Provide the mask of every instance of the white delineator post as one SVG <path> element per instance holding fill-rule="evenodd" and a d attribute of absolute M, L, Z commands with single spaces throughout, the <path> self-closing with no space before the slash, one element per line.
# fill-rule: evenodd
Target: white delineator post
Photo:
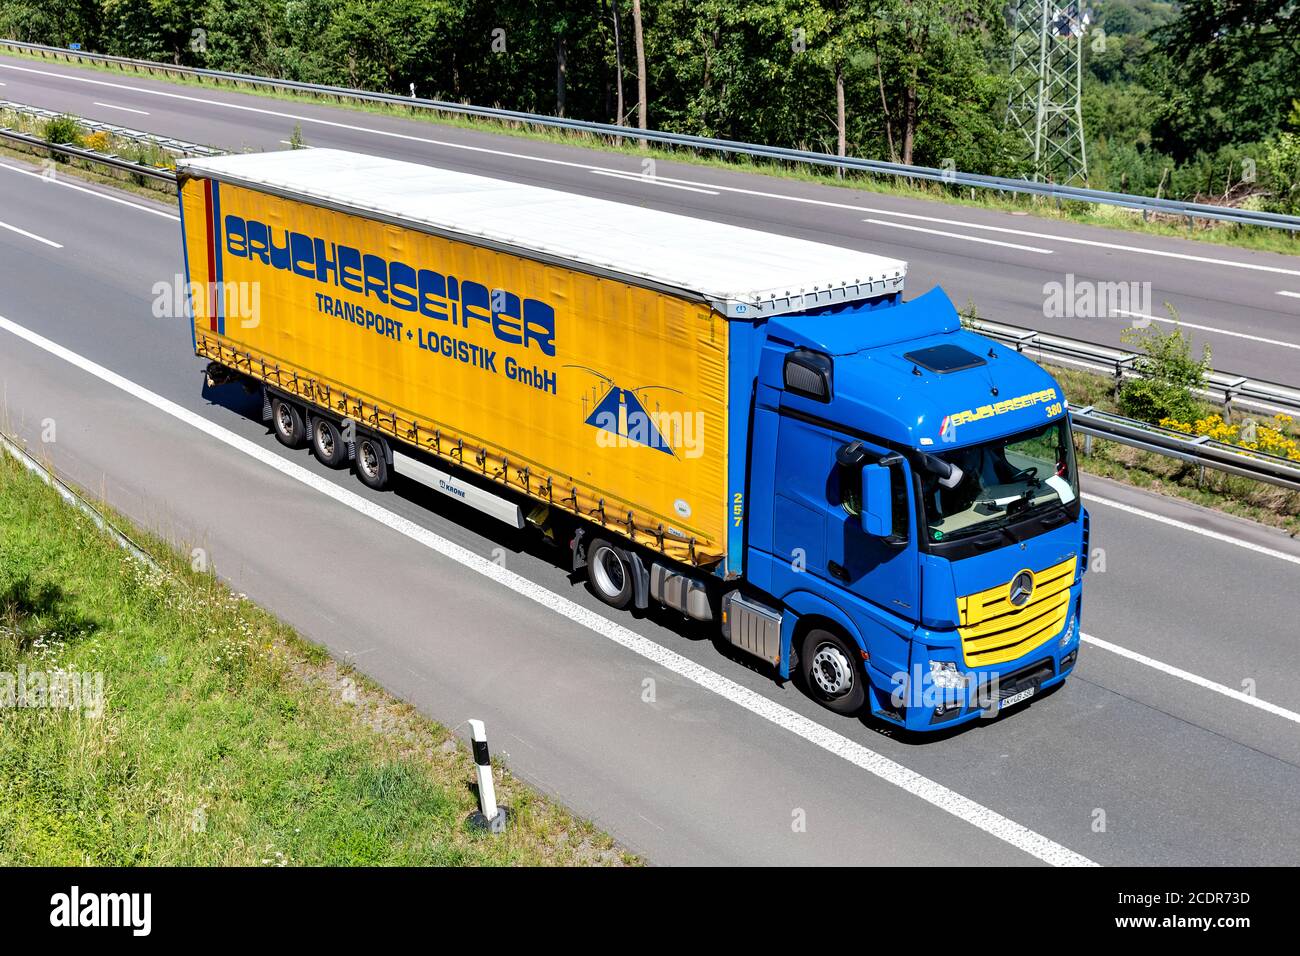
<path fill-rule="evenodd" d="M 468 722 L 471 730 L 472 746 L 476 767 L 479 802 L 479 810 L 470 815 L 470 823 L 494 833 L 502 832 L 505 827 L 506 809 L 497 806 L 489 752 L 484 722 L 471 718 Z"/>

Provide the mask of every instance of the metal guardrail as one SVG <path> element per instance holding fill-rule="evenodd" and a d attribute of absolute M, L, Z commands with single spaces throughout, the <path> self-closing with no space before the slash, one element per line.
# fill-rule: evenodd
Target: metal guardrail
<path fill-rule="evenodd" d="M 1105 191 L 851 157 L 841 157 L 825 153 L 584 121 L 450 102 L 155 62 L 1 39 L 0 47 L 47 58 L 112 64 L 156 74 L 175 74 L 238 84 L 293 91 L 306 94 L 377 103 L 588 133 L 608 137 L 841 169 L 967 187 L 1038 196 L 1057 201 L 1076 201 L 1135 209 L 1146 215 L 1156 214 L 1300 231 L 1300 217 Z"/>
<path fill-rule="evenodd" d="M 205 157 L 223 155 L 225 151 L 204 145 L 93 120 L 80 116 L 74 117 L 79 125 L 93 133 L 102 132 L 115 137 L 154 146 L 180 156 Z M 51 121 L 69 114 L 8 100 L 0 99 L 0 112 L 10 112 L 38 120 Z"/>
<path fill-rule="evenodd" d="M 1117 387 L 1124 379 L 1142 377 L 1134 366 L 1141 356 L 1133 352 L 1015 326 L 975 319 L 966 323 L 972 330 L 1001 342 L 1014 346 L 1018 352 L 1029 353 L 1044 361 L 1055 360 L 1092 367 L 1111 372 Z M 1228 372 L 1212 370 L 1206 376 L 1204 388 L 1196 390 L 1202 396 L 1221 402 L 1229 414 L 1234 404 L 1262 411 L 1300 414 L 1300 389 Z"/>
<path fill-rule="evenodd" d="M 155 570 L 162 570 L 155 559 L 113 524 L 111 520 L 72 487 L 60 479 L 53 470 L 40 462 L 15 440 L 0 432 L 0 448 L 57 493 L 69 504 L 87 515 L 100 530 L 114 539 L 117 544 L 137 559 Z"/>
<path fill-rule="evenodd" d="M 74 158 L 78 158 L 137 175 L 174 184 L 176 180 L 176 172 L 169 168 L 152 166 L 114 155 L 67 144 L 52 144 L 39 137 L 5 127 L 0 127 L 0 141 L 8 141 Z"/>
<path fill-rule="evenodd" d="M 1198 466 L 1264 482 L 1295 491 L 1300 491 L 1300 462 L 1260 452 L 1253 452 L 1203 436 L 1194 436 L 1100 411 L 1090 406 L 1083 407 L 1071 404 L 1070 408 L 1075 431 L 1085 436 L 1085 453 L 1089 451 L 1091 437 L 1113 441 L 1160 455 L 1175 458 Z"/>
<path fill-rule="evenodd" d="M 1228 473 L 1265 482 L 1300 492 L 1300 463 L 1262 453 L 1252 452 L 1202 436 L 1193 436 L 1074 404 L 1070 406 L 1076 431 L 1088 438 L 1097 437 Z M 976 321 L 970 324 L 977 331 L 1016 345 L 1021 352 L 1027 342 L 1040 349 L 1053 349 L 1059 354 L 1073 354 L 1096 358 L 1099 354 L 1126 357 L 1123 361 L 1117 360 L 1116 368 L 1137 375 L 1130 368 L 1133 353 L 1021 329 Z M 48 143 L 37 137 L 0 127 L 0 140 L 7 139 L 175 184 L 176 176 L 174 170 L 156 168 L 78 147 Z M 1293 401 L 1300 406 L 1300 392 L 1265 383 L 1243 380 L 1230 383 L 1244 395 L 1247 383 L 1256 394 L 1271 389 L 1281 389 L 1291 394 Z"/>

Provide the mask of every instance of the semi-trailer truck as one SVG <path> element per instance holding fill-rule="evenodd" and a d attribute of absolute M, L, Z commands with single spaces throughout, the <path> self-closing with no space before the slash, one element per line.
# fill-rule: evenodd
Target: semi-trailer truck
<path fill-rule="evenodd" d="M 606 605 L 634 610 L 662 606 L 716 628 L 721 644 L 766 663 L 777 681 L 794 680 L 822 705 L 918 731 L 945 729 L 1001 711 L 1065 680 L 1077 662 L 1089 519 L 1081 504 L 1068 405 L 1058 384 L 1027 357 L 968 331 L 942 288 L 904 301 L 905 262 L 855 250 L 533 185 L 336 150 L 307 149 L 185 160 L 177 166 L 194 353 L 207 360 L 208 385 L 237 381 L 263 395 L 263 414 L 279 440 L 382 490 L 400 475 L 514 527 L 540 529 Z"/>

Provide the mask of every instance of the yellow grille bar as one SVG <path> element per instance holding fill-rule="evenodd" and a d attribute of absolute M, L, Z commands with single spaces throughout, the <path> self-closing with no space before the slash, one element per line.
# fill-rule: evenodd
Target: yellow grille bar
<path fill-rule="evenodd" d="M 1061 630 L 1066 621 L 1070 598 L 1069 591 L 1075 579 L 1077 558 L 1072 554 L 1068 559 L 1046 569 L 1031 572 L 1034 584 L 1030 597 L 1021 607 L 1012 604 L 1010 598 L 1011 582 L 957 599 L 960 637 L 967 666 L 993 665 L 1016 659 L 1040 646 Z"/>

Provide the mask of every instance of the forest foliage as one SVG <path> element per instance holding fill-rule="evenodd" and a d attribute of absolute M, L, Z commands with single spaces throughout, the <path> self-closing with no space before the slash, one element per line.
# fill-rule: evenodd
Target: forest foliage
<path fill-rule="evenodd" d="M 406 94 L 526 111 L 636 125 L 638 100 L 634 16 L 639 11 L 644 39 L 646 123 L 651 128 L 1003 175 L 1024 174 L 1026 157 L 1005 125 L 1010 49 L 1007 4 L 999 0 L 362 0 L 0 0 L 0 36 L 210 68 Z M 1086 46 L 1083 106 L 1092 186 L 1183 199 L 1203 198 L 1286 212 L 1300 212 L 1300 4 L 1292 0 L 1094 0 Z"/>

